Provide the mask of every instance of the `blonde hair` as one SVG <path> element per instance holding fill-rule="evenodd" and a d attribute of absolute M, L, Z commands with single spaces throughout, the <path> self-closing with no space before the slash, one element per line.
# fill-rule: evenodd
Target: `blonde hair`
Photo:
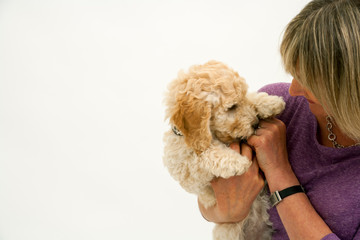
<path fill-rule="evenodd" d="M 324 108 L 327 113 L 332 116 L 336 123 L 343 133 L 355 140 L 360 141 L 360 1 L 356 0 L 313 0 L 289 23 L 285 31 L 281 45 L 280 50 L 285 69 L 296 78 L 301 85 L 310 91 L 317 98 Z"/>

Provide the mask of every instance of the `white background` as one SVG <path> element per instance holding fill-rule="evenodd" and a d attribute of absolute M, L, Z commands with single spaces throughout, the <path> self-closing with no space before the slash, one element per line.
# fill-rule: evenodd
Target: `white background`
<path fill-rule="evenodd" d="M 175 78 L 179 70 L 214 59 L 225 62 L 246 78 L 252 92 L 266 84 L 281 81 L 291 82 L 291 77 L 284 73 L 278 51 L 282 33 L 286 25 L 309 0 L 177 0 L 0 0 L 0 240 L 131 239 L 161 239 L 166 240 L 211 239 L 212 224 L 203 220 L 198 210 L 196 197 L 185 192 L 170 176 L 162 164 L 162 133 L 169 128 L 164 120 L 163 94 L 168 83 Z"/>

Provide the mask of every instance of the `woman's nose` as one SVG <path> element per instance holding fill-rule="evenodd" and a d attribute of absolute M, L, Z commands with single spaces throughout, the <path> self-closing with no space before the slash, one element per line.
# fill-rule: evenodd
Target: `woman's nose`
<path fill-rule="evenodd" d="M 289 94 L 292 96 L 304 96 L 305 91 L 304 90 L 303 88 L 298 81 L 294 78 L 292 81 L 292 82 L 289 89 Z"/>

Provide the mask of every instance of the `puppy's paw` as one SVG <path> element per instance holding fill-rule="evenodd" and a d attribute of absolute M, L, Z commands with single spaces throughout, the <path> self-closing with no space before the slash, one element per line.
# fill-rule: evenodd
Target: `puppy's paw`
<path fill-rule="evenodd" d="M 265 119 L 271 117 L 273 117 L 279 114 L 283 111 L 285 107 L 285 103 L 281 97 L 275 96 L 271 96 L 266 93 L 258 93 L 256 97 L 255 96 L 256 102 L 256 104 L 255 104 L 258 115 L 261 119 Z"/>
<path fill-rule="evenodd" d="M 241 175 L 246 172 L 249 168 L 251 164 L 251 162 L 247 157 L 240 155 L 236 152 L 233 153 L 235 153 L 233 157 L 226 162 L 226 166 L 223 169 L 223 170 L 219 176 L 225 178 L 227 178 L 238 175 Z"/>
<path fill-rule="evenodd" d="M 240 175 L 244 173 L 251 165 L 251 161 L 246 157 L 241 155 L 237 152 L 227 147 L 221 143 L 220 145 L 214 146 L 201 154 L 199 160 L 199 167 L 214 176 L 219 177 L 228 178 L 236 175 Z"/>

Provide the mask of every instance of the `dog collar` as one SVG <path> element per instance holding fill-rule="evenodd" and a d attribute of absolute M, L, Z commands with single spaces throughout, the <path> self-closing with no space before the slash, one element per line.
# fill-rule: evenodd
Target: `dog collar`
<path fill-rule="evenodd" d="M 174 133 L 175 134 L 179 136 L 183 136 L 183 135 L 180 130 L 179 130 L 174 126 L 172 126 L 172 130 Z"/>

